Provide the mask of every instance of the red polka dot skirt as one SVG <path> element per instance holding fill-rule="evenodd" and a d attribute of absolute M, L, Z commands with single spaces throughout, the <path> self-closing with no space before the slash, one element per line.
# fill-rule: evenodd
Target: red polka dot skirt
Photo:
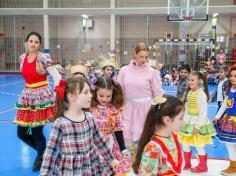
<path fill-rule="evenodd" d="M 37 88 L 24 88 L 20 97 L 17 103 L 16 102 L 17 113 L 14 122 L 22 126 L 31 126 L 31 127 L 44 125 L 46 123 L 53 117 L 56 112 L 55 101 L 55 97 L 53 93 L 53 92 L 48 85 L 47 85 Z"/>

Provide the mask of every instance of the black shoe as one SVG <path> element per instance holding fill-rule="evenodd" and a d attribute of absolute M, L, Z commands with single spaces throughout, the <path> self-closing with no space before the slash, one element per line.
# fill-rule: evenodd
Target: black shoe
<path fill-rule="evenodd" d="M 34 162 L 33 167 L 33 172 L 36 172 L 40 170 L 42 164 L 43 158 L 42 156 L 37 156 Z"/>

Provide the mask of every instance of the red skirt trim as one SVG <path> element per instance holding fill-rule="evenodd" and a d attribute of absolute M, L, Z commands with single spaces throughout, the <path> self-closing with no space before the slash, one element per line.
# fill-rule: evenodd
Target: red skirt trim
<path fill-rule="evenodd" d="M 51 106 L 43 109 L 31 110 L 30 109 L 24 110 L 19 109 L 17 112 L 16 118 L 13 122 L 23 126 L 39 126 L 43 125 L 50 120 L 54 116 L 56 112 L 56 108 L 55 106 Z"/>

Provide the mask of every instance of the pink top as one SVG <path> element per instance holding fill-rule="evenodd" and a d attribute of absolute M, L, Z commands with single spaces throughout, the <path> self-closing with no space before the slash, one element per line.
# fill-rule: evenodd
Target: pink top
<path fill-rule="evenodd" d="M 125 92 L 125 94 L 128 99 L 133 98 L 143 98 L 150 97 L 148 96 L 154 97 L 158 95 L 162 95 L 164 93 L 161 87 L 161 82 L 160 75 L 159 71 L 158 71 L 147 65 L 141 66 L 137 66 L 132 63 L 128 65 L 123 67 L 122 67 L 119 73 L 117 80 L 121 85 L 123 88 Z"/>
<path fill-rule="evenodd" d="M 105 138 L 116 131 L 123 131 L 123 127 L 122 120 L 123 120 L 122 113 L 123 110 L 122 109 L 118 109 L 111 105 L 106 106 L 102 106 L 98 105 L 96 107 L 92 107 L 91 109 L 91 113 L 94 115 L 99 128 L 103 134 L 103 135 Z"/>
<path fill-rule="evenodd" d="M 139 140 L 142 132 L 144 123 L 152 102 L 152 98 L 158 95 L 162 95 L 164 93 L 161 87 L 161 81 L 160 76 L 160 72 L 147 65 L 139 66 L 134 65 L 132 61 L 129 65 L 122 67 L 118 75 L 117 81 L 120 83 L 124 90 L 126 98 L 126 103 L 124 109 L 124 120 L 123 118 L 124 126 L 124 136 L 126 139 L 135 141 Z"/>

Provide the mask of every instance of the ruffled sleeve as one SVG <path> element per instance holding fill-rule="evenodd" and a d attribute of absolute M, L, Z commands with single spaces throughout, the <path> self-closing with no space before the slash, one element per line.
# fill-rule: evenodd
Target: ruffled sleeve
<path fill-rule="evenodd" d="M 25 58 L 26 58 L 26 53 L 25 53 L 21 55 L 20 54 L 19 60 L 20 66 L 20 70 L 22 70 Z"/>
<path fill-rule="evenodd" d="M 39 53 L 38 57 L 37 58 L 36 69 L 39 74 L 43 75 L 47 73 L 47 70 L 46 69 L 50 66 L 52 65 L 53 61 L 50 56 L 42 53 Z"/>
<path fill-rule="evenodd" d="M 41 62 L 43 66 L 45 69 L 50 66 L 52 65 L 53 61 L 50 56 L 46 54 L 40 53 L 40 56 L 39 54 Z"/>

